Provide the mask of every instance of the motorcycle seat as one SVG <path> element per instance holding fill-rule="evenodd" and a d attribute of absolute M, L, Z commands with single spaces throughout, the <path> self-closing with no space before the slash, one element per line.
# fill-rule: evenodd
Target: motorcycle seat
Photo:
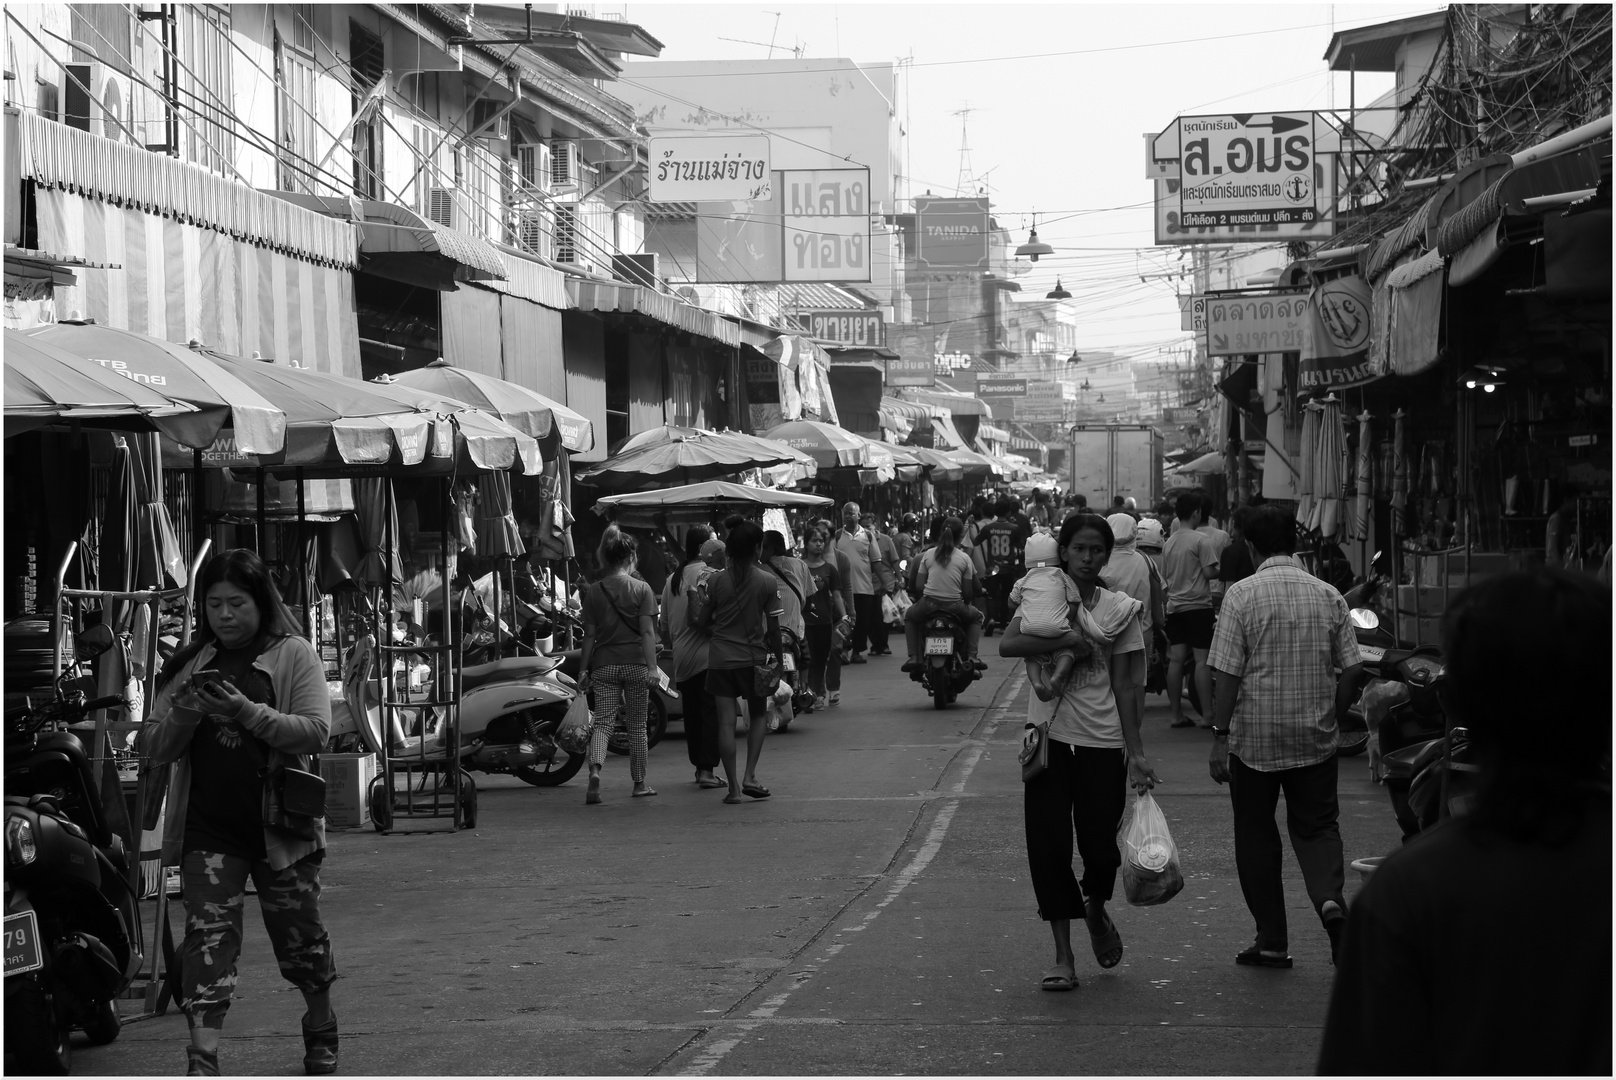
<path fill-rule="evenodd" d="M 532 675 L 547 673 L 560 665 L 559 658 L 541 656 L 504 658 L 486 664 L 466 666 L 461 669 L 462 689 L 466 690 L 491 682 L 521 678 Z"/>

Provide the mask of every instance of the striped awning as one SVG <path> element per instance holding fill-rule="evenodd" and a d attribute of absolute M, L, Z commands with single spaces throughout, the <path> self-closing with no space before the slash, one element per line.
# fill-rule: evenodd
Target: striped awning
<path fill-rule="evenodd" d="M 893 415 L 904 418 L 914 424 L 923 424 L 929 421 L 932 417 L 941 414 L 947 416 L 947 412 L 936 407 L 905 401 L 892 397 L 883 396 L 880 400 L 880 409 L 891 412 Z"/>
<path fill-rule="evenodd" d="M 1013 450 L 1026 450 L 1042 452 L 1048 449 L 1046 444 L 1031 434 L 1025 427 L 1018 423 L 1012 423 L 1011 428 L 1010 445 Z"/>
<path fill-rule="evenodd" d="M 712 312 L 686 304 L 680 300 L 636 285 L 607 283 L 568 275 L 566 286 L 571 308 L 582 311 L 605 313 L 637 313 L 670 326 L 717 341 L 732 348 L 740 346 L 741 334 L 737 325 Z"/>
<path fill-rule="evenodd" d="M 985 423 L 979 425 L 977 435 L 978 439 L 1004 443 L 1009 442 L 1011 437 L 1009 432 L 1001 428 Z"/>
<path fill-rule="evenodd" d="M 948 411 L 950 415 L 966 415 L 992 418 L 993 414 L 989 406 L 973 395 L 937 389 L 925 389 L 899 386 L 898 391 L 902 399 L 920 404 L 932 405 Z"/>

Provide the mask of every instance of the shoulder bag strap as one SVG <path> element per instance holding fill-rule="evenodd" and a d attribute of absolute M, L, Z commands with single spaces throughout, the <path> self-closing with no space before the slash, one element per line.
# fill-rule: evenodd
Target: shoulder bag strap
<path fill-rule="evenodd" d="M 790 588 L 802 606 L 806 608 L 806 601 L 802 592 L 792 581 L 790 577 L 783 568 L 776 567 L 772 561 L 765 564 L 773 574 Z"/>

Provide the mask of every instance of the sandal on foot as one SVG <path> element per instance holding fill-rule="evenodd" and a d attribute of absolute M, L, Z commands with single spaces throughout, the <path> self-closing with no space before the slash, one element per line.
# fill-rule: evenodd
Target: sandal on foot
<path fill-rule="evenodd" d="M 1077 988 L 1077 980 L 1075 974 L 1075 967 L 1071 965 L 1057 964 L 1050 969 L 1041 979 L 1040 988 L 1045 991 L 1070 991 Z"/>
<path fill-rule="evenodd" d="M 1091 924 L 1089 928 L 1092 948 L 1097 962 L 1104 969 L 1115 968 L 1122 958 L 1124 949 L 1120 934 L 1110 916 L 1106 912 L 1104 927 L 1100 932 L 1096 933 Z"/>
<path fill-rule="evenodd" d="M 741 797 L 733 793 L 729 793 L 721 800 L 726 804 L 739 804 L 744 801 Z"/>
<path fill-rule="evenodd" d="M 596 805 L 602 802 L 600 794 L 600 782 L 598 774 L 589 778 L 586 793 L 586 805 Z"/>
<path fill-rule="evenodd" d="M 716 777 L 711 777 L 704 779 L 700 779 L 696 782 L 700 788 L 706 789 L 727 788 L 727 782 Z"/>
<path fill-rule="evenodd" d="M 309 1027 L 306 1014 L 302 1020 L 302 1034 L 305 1047 L 304 1067 L 306 1075 L 328 1075 L 336 1072 L 338 1065 L 339 1037 L 335 1015 L 326 1024 L 317 1028 Z"/>
<path fill-rule="evenodd" d="M 771 797 L 771 792 L 766 788 L 761 785 L 755 784 L 749 785 L 743 784 L 742 789 L 742 793 L 746 796 L 753 799 L 765 799 Z"/>
<path fill-rule="evenodd" d="M 632 793 L 632 797 L 650 797 L 658 794 L 655 789 L 648 787 L 636 788 Z"/>
<path fill-rule="evenodd" d="M 1293 960 L 1285 951 L 1260 950 L 1256 943 L 1237 954 L 1235 961 L 1237 965 L 1279 969 L 1289 969 L 1293 967 Z"/>

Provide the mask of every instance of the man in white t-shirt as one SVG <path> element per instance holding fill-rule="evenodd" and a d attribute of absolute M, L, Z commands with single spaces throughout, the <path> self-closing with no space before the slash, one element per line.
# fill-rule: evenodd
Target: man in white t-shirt
<path fill-rule="evenodd" d="M 841 509 L 843 528 L 836 533 L 835 544 L 837 551 L 846 557 L 850 573 L 850 583 L 855 605 L 855 624 L 848 663 L 863 664 L 867 662 L 864 655 L 871 641 L 871 628 L 880 617 L 879 601 L 875 587 L 877 575 L 876 564 L 882 560 L 879 544 L 872 533 L 859 525 L 860 508 L 858 503 L 849 501 Z"/>

